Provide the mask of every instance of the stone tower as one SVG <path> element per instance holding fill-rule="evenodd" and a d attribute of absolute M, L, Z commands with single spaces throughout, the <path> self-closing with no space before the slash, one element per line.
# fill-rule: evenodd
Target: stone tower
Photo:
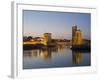
<path fill-rule="evenodd" d="M 77 26 L 73 26 L 72 29 L 72 45 L 81 45 L 82 43 L 82 33 L 80 29 L 79 30 Z"/>
<path fill-rule="evenodd" d="M 51 41 L 51 33 L 44 33 L 44 37 L 47 43 L 50 43 Z"/>

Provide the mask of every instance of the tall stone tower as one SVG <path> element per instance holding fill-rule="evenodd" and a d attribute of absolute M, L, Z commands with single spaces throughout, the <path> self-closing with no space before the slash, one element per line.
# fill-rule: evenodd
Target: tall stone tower
<path fill-rule="evenodd" d="M 72 44 L 74 44 L 75 40 L 75 34 L 77 30 L 77 25 L 76 25 L 72 27 Z"/>
<path fill-rule="evenodd" d="M 44 37 L 47 43 L 50 43 L 51 41 L 51 33 L 44 33 Z"/>
<path fill-rule="evenodd" d="M 80 29 L 79 30 L 77 26 L 73 26 L 72 29 L 72 45 L 81 45 L 82 43 L 82 33 Z"/>

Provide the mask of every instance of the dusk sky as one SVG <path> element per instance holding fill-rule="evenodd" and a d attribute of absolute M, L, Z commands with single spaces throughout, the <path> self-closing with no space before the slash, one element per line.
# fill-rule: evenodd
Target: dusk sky
<path fill-rule="evenodd" d="M 52 38 L 60 38 L 71 39 L 72 37 L 72 26 L 74 25 L 78 25 L 81 30 L 83 34 L 83 37 L 87 39 L 90 39 L 91 27 L 91 14 L 87 13 L 83 13 L 67 12 L 58 12 L 44 11 L 24 10 L 23 13 L 23 28 L 24 32 L 23 30 L 24 34 L 22 35 L 26 36 L 41 37 L 42 37 L 44 33 L 52 33 Z"/>

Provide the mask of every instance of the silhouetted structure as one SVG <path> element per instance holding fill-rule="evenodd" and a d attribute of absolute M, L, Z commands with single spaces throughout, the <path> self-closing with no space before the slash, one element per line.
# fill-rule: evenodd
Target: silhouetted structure
<path fill-rule="evenodd" d="M 84 50 L 90 50 L 90 43 L 86 44 L 85 45 L 86 41 L 83 41 L 82 33 L 80 29 L 78 29 L 77 25 L 76 25 L 72 27 L 72 48 L 70 48 L 76 51 L 80 51 L 79 50 L 83 51 Z"/>

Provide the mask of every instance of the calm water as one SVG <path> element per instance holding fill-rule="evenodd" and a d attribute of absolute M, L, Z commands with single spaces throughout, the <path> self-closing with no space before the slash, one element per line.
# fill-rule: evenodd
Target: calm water
<path fill-rule="evenodd" d="M 82 52 L 77 52 L 73 51 L 69 48 L 64 46 L 65 47 L 61 46 L 58 46 L 60 47 L 55 47 L 42 50 L 38 49 L 28 50 L 24 50 L 23 53 L 23 57 L 24 55 L 23 60 L 23 69 L 29 69 L 44 68 L 48 68 L 63 67 L 68 67 L 83 66 L 90 66 L 91 61 L 90 52 L 84 52 L 80 51 Z"/>

